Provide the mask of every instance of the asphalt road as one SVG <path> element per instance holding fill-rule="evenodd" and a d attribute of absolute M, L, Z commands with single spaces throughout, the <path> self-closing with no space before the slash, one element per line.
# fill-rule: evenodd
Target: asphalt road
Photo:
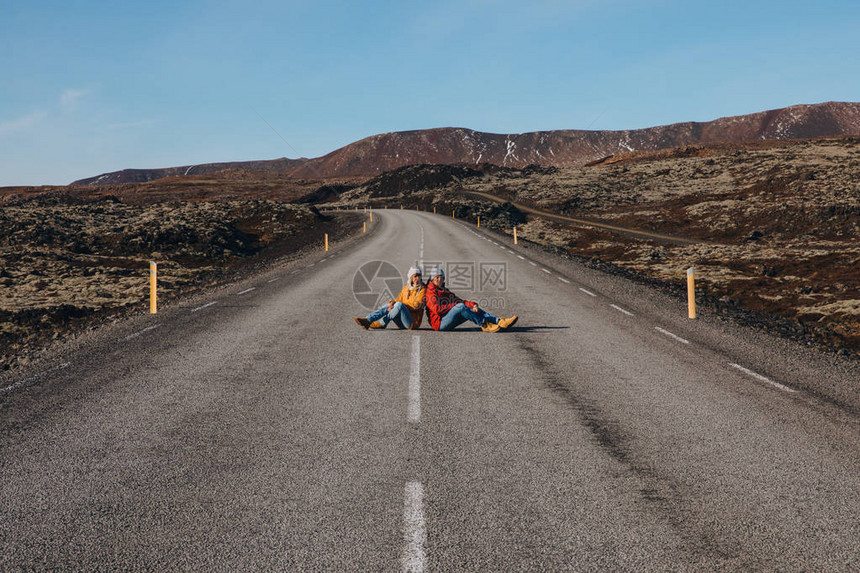
<path fill-rule="evenodd" d="M 504 241 L 446 217 L 407 211 L 375 212 L 377 224 L 367 236 L 172 308 L 107 329 L 79 349 L 0 389 L 0 570 L 166 570 L 545 571 L 860 570 L 860 423 L 855 365 L 816 357 L 798 347 L 706 317 L 690 322 L 683 302 Z M 449 273 L 453 289 L 502 315 L 519 314 L 520 323 L 508 333 L 490 334 L 463 327 L 456 332 L 360 330 L 351 319 L 366 312 L 353 295 L 353 275 L 366 262 L 384 259 L 403 271 L 419 259 L 474 266 L 472 289 L 467 288 L 468 273 Z M 481 263 L 489 274 L 481 285 Z"/>

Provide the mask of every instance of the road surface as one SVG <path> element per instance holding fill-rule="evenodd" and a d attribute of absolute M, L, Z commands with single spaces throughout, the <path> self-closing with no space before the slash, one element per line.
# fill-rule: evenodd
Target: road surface
<path fill-rule="evenodd" d="M 25 378 L 7 380 L 0 395 L 0 569 L 139 570 L 545 571 L 860 570 L 860 432 L 853 365 L 812 359 L 799 348 L 707 318 L 689 321 L 684 303 L 501 239 L 444 216 L 400 210 L 375 212 L 376 227 L 367 236 L 153 315 L 129 321 Z M 417 260 L 474 265 L 473 288 L 454 288 L 502 315 L 519 314 L 521 320 L 511 332 L 489 334 L 463 327 L 456 332 L 361 330 L 351 318 L 367 313 L 353 295 L 354 274 L 365 263 L 381 259 L 404 271 Z M 481 287 L 480 264 L 497 271 Z"/>

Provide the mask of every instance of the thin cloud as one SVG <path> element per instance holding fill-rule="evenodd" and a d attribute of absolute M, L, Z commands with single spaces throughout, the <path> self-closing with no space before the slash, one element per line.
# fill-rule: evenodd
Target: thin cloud
<path fill-rule="evenodd" d="M 4 121 L 0 121 L 0 135 L 4 135 L 25 130 L 37 125 L 47 118 L 48 113 L 44 111 L 36 111 L 21 117 Z"/>
<path fill-rule="evenodd" d="M 60 103 L 62 108 L 67 111 L 72 111 L 76 108 L 79 101 L 86 96 L 90 94 L 93 90 L 85 89 L 68 89 L 63 91 L 60 97 Z"/>
<path fill-rule="evenodd" d="M 156 123 L 156 120 L 148 119 L 144 119 L 142 120 L 123 122 L 112 123 L 105 126 L 107 129 L 114 130 L 128 129 L 133 128 L 147 126 Z"/>

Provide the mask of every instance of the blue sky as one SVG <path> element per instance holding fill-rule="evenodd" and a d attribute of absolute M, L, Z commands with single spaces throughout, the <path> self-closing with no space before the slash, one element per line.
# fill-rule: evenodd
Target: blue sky
<path fill-rule="evenodd" d="M 105 2 L 68 0 L 64 2 L 33 0 L 0 4 L 0 185 L 66 184 L 75 179 L 125 168 L 164 167 L 208 162 L 319 156 L 366 136 L 392 131 L 454 126 L 498 133 L 559 129 L 632 129 L 685 121 L 702 121 L 805 103 L 860 100 L 859 3 L 853 0 L 808 2 L 779 1 L 571 0 L 468 0 L 343 2 L 334 0 Z M 278 131 L 286 143 L 268 127 L 261 116 Z"/>

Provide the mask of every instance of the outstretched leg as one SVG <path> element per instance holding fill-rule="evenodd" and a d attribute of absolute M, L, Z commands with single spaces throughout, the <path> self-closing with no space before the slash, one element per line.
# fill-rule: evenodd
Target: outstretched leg
<path fill-rule="evenodd" d="M 471 321 L 477 325 L 483 327 L 488 324 L 494 325 L 498 322 L 498 318 L 480 309 L 476 312 L 472 310 L 463 303 L 458 303 L 442 318 L 439 331 L 445 331 L 452 330 L 457 326 L 467 321 Z"/>
<path fill-rule="evenodd" d="M 365 329 L 371 328 L 384 328 L 387 322 L 383 323 L 379 322 L 382 318 L 387 316 L 388 312 L 388 305 L 386 304 L 365 317 L 364 318 L 356 317 L 354 321 Z"/>

